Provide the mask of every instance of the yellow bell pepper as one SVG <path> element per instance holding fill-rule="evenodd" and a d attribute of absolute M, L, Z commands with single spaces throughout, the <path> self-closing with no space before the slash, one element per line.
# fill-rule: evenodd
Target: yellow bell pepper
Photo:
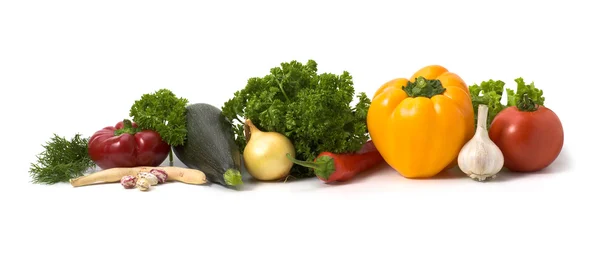
<path fill-rule="evenodd" d="M 388 164 L 406 178 L 426 178 L 434 176 L 446 169 L 455 166 L 459 151 L 474 134 L 474 113 L 467 85 L 459 76 L 438 65 L 431 65 L 418 70 L 410 79 L 400 78 L 394 79 L 384 84 L 378 89 L 373 97 L 367 116 L 367 126 L 374 144 Z"/>

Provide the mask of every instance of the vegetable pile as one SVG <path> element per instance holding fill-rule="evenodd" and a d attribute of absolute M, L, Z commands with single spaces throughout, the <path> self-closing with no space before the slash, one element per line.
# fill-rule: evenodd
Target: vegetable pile
<path fill-rule="evenodd" d="M 394 78 L 381 85 L 370 99 L 364 92 L 356 92 L 352 76 L 346 70 L 339 74 L 318 72 L 317 64 L 313 59 L 303 63 L 293 60 L 272 68 L 263 75 L 249 78 L 220 108 L 206 103 L 192 103 L 165 88 L 144 94 L 130 106 L 129 117 L 100 129 L 89 137 L 77 134 L 71 139 L 54 135 L 31 165 L 29 172 L 33 183 L 52 184 L 66 182 L 75 187 L 119 182 L 123 188 L 150 191 L 153 187 L 173 181 L 193 185 L 216 184 L 229 189 L 238 189 L 244 185 L 244 169 L 255 181 L 270 182 L 286 181 L 290 178 L 316 178 L 326 184 L 349 182 L 380 164 L 387 164 L 405 178 L 414 179 L 430 178 L 455 167 L 475 181 L 491 181 L 504 170 L 523 173 L 539 171 L 551 165 L 560 154 L 565 139 L 561 120 L 545 103 L 544 91 L 520 77 L 514 80 L 517 89 L 505 88 L 505 81 L 491 79 L 469 86 L 459 75 L 439 65 L 429 65 L 417 70 L 409 78 Z M 173 166 L 175 155 L 185 166 Z M 161 166 L 168 156 L 170 166 Z"/>
<path fill-rule="evenodd" d="M 487 116 L 488 120 L 487 124 L 481 124 L 482 129 L 489 129 L 489 138 L 492 142 L 501 152 L 501 156 L 487 152 L 481 152 L 482 155 L 486 155 L 486 160 L 501 159 L 504 167 L 511 171 L 524 172 L 530 172 L 542 170 L 554 162 L 561 152 L 564 141 L 564 133 L 561 121 L 553 111 L 544 106 L 545 98 L 541 89 L 535 87 L 533 82 L 527 84 L 522 77 L 514 79 L 517 85 L 516 92 L 512 89 L 506 87 L 507 99 L 506 105 L 501 103 L 505 82 L 497 80 L 482 81 L 481 85 L 474 84 L 469 88 L 472 94 L 474 108 L 482 104 L 492 109 Z"/>
<path fill-rule="evenodd" d="M 558 157 L 562 149 L 564 141 L 564 133 L 561 121 L 553 111 L 544 106 L 545 98 L 541 89 L 536 88 L 533 82 L 526 84 L 523 78 L 514 79 L 517 84 L 517 91 L 507 88 L 507 103 L 504 107 L 497 99 L 491 103 L 503 109 L 492 116 L 493 120 L 490 124 L 490 138 L 499 147 L 503 154 L 505 167 L 513 171 L 527 172 L 538 171 L 547 167 Z"/>
<path fill-rule="evenodd" d="M 234 122 L 234 129 L 236 133 L 236 141 L 242 152 L 247 143 L 244 133 L 244 121 L 249 118 L 258 129 L 264 131 L 281 133 L 291 140 L 296 150 L 295 155 L 301 160 L 313 160 L 321 152 L 330 151 L 334 153 L 345 153 L 359 150 L 368 139 L 366 116 L 370 103 L 365 93 L 358 93 L 356 105 L 351 104 L 355 97 L 352 77 L 346 70 L 339 75 L 328 73 L 317 73 L 317 64 L 314 60 L 310 60 L 305 64 L 295 61 L 284 63 L 279 67 L 272 68 L 267 76 L 250 78 L 244 88 L 234 93 L 234 97 L 225 102 L 222 109 L 225 116 Z M 290 174 L 295 177 L 307 177 L 314 176 L 314 172 L 309 168 L 295 165 L 292 169 Z"/>
<path fill-rule="evenodd" d="M 373 142 L 387 163 L 405 177 L 410 178 L 427 178 L 432 177 L 444 170 L 454 166 L 459 152 L 464 144 L 474 135 L 474 115 L 467 87 L 463 80 L 456 74 L 439 65 L 432 65 L 423 68 L 414 73 L 410 79 L 400 78 L 391 80 L 380 87 L 373 98 L 372 104 L 368 112 L 368 126 Z"/>

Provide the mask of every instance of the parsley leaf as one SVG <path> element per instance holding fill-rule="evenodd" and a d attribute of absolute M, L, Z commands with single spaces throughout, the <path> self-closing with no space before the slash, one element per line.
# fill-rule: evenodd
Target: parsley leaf
<path fill-rule="evenodd" d="M 140 129 L 156 131 L 165 142 L 171 146 L 179 146 L 185 143 L 187 136 L 187 108 L 188 100 L 185 98 L 179 98 L 171 91 L 167 89 L 161 89 L 152 93 L 144 94 L 139 100 L 135 101 L 130 110 L 130 115 L 137 124 Z M 169 152 L 169 159 L 171 166 L 173 163 L 173 152 L 171 148 Z"/>
<path fill-rule="evenodd" d="M 146 129 L 156 131 L 166 143 L 172 146 L 176 146 L 184 144 L 187 134 L 187 130 L 186 107 L 188 100 L 184 98 L 177 98 L 173 92 L 167 89 L 161 89 L 153 93 L 143 94 L 139 100 L 135 101 L 130 110 L 130 115 L 137 124 L 140 129 Z"/>
<path fill-rule="evenodd" d="M 488 115 L 487 124 L 488 128 L 491 123 L 496 115 L 501 111 L 506 108 L 501 102 L 503 94 L 505 84 L 503 81 L 490 79 L 490 80 L 481 82 L 480 85 L 475 84 L 470 86 L 469 87 L 472 102 L 475 115 L 475 125 L 477 125 L 478 113 L 478 107 L 481 103 L 488 106 Z"/>
<path fill-rule="evenodd" d="M 543 106 L 545 99 L 543 96 L 543 91 L 535 87 L 533 82 L 527 85 L 521 77 L 514 80 L 517 84 L 516 93 L 514 89 L 506 88 L 507 98 L 507 104 L 503 105 L 501 101 L 503 94 L 505 83 L 499 80 L 492 80 L 484 81 L 479 85 L 476 84 L 469 86 L 469 89 L 475 114 L 475 125 L 477 125 L 478 105 L 483 104 L 487 105 L 489 109 L 488 116 L 488 129 L 495 116 L 507 107 L 516 106 L 519 111 L 536 111 L 538 106 Z"/>

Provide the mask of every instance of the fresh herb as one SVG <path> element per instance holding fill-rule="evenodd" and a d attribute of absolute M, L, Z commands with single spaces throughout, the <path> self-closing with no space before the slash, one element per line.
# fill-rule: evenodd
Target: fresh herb
<path fill-rule="evenodd" d="M 292 61 L 271 69 L 269 74 L 263 77 L 254 77 L 249 79 L 245 88 L 234 93 L 234 97 L 227 101 L 222 108 L 224 114 L 233 124 L 236 135 L 236 142 L 243 152 L 247 142 L 244 133 L 244 119 L 250 119 L 259 130 L 282 133 L 292 141 L 296 151 L 296 159 L 312 161 L 321 152 L 344 153 L 358 151 L 368 138 L 366 119 L 367 112 L 370 105 L 370 101 L 364 92 L 359 93 L 356 104 L 352 106 L 355 92 L 351 75 L 346 70 L 340 75 L 329 73 L 317 74 L 317 64 L 314 60 L 310 60 L 304 65 L 297 61 Z M 313 170 L 295 164 L 289 175 L 296 177 L 307 177 L 314 176 Z"/>
<path fill-rule="evenodd" d="M 44 184 L 53 184 L 61 182 L 68 182 L 70 179 L 81 176 L 90 168 L 95 166 L 95 163 L 92 161 L 87 152 L 88 139 L 77 133 L 71 140 L 55 135 L 43 146 L 44 151 L 37 155 L 37 162 L 31 164 L 29 173 L 33 183 Z"/>
<path fill-rule="evenodd" d="M 501 111 L 508 107 L 515 106 L 521 111 L 533 111 L 537 110 L 538 106 L 543 106 L 545 100 L 542 90 L 535 88 L 534 83 L 526 84 L 522 78 L 518 78 L 514 80 L 517 84 L 516 94 L 512 89 L 506 88 L 507 98 L 507 105 L 502 105 L 501 100 L 503 95 L 505 83 L 499 80 L 492 80 L 484 81 L 479 85 L 476 84 L 469 86 L 473 107 L 475 114 L 475 124 L 477 124 L 478 106 L 480 104 L 487 105 L 489 109 L 487 123 L 488 128 L 496 115 Z"/>
<path fill-rule="evenodd" d="M 545 99 L 543 96 L 543 90 L 535 88 L 533 81 L 529 84 L 525 84 L 523 78 L 518 78 L 514 80 L 517 84 L 517 90 L 516 94 L 512 89 L 506 89 L 507 93 L 507 106 L 516 106 L 521 111 L 533 111 L 537 110 L 538 106 L 543 106 Z"/>
<path fill-rule="evenodd" d="M 488 106 L 488 113 L 487 124 L 488 128 L 492 121 L 495 116 L 506 107 L 501 103 L 501 101 L 503 94 L 505 83 L 499 80 L 493 80 L 489 79 L 491 80 L 481 82 L 480 86 L 476 84 L 469 86 L 473 107 L 475 114 L 475 124 L 477 124 L 478 108 L 479 104 L 483 104 Z"/>
<path fill-rule="evenodd" d="M 179 98 L 171 91 L 167 89 L 161 89 L 156 92 L 142 95 L 141 99 L 135 101 L 130 110 L 130 115 L 137 124 L 140 129 L 146 129 L 156 131 L 166 143 L 172 146 L 176 146 L 184 144 L 187 136 L 187 132 L 186 107 L 189 101 L 184 98 Z M 171 164 L 173 163 L 173 154 L 171 149 L 169 156 Z"/>

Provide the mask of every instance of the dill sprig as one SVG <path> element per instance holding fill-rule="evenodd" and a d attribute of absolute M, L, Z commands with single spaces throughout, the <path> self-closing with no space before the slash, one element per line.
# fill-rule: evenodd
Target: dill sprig
<path fill-rule="evenodd" d="M 90 168 L 95 166 L 95 164 L 88 155 L 87 148 L 89 138 L 84 138 L 81 134 L 77 134 L 70 140 L 54 134 L 50 141 L 43 145 L 44 150 L 36 156 L 37 160 L 35 163 L 32 163 L 29 171 L 33 183 L 40 184 L 55 184 L 61 182 L 67 182 L 71 179 L 82 175 Z"/>

